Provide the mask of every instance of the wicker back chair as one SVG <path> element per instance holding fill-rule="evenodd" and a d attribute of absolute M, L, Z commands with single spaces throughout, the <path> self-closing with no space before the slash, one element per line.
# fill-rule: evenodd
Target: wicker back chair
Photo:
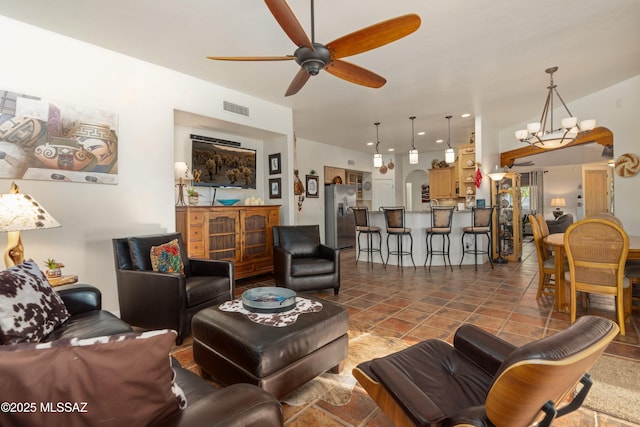
<path fill-rule="evenodd" d="M 625 231 L 617 224 L 608 220 L 587 218 L 572 224 L 565 233 L 564 244 L 567 255 L 570 272 L 570 286 L 571 290 L 570 319 L 572 324 L 576 318 L 576 298 L 577 292 L 593 293 L 614 296 L 616 300 L 616 315 L 621 335 L 625 335 L 625 321 L 631 310 L 631 287 L 629 281 L 624 279 L 624 272 L 629 246 L 629 238 Z"/>
<path fill-rule="evenodd" d="M 617 217 L 616 216 L 609 213 L 604 212 L 600 212 L 589 216 L 589 218 L 594 219 L 604 219 L 613 222 L 621 227 L 623 227 L 622 221 Z"/>
<path fill-rule="evenodd" d="M 539 213 L 535 215 L 535 217 L 540 228 L 542 234 L 542 238 L 546 237 L 550 234 L 549 230 L 548 225 L 542 214 Z"/>

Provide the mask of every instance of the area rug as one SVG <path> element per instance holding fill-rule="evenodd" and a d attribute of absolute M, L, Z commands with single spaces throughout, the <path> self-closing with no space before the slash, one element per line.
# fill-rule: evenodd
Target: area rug
<path fill-rule="evenodd" d="M 584 406 L 599 412 L 629 421 L 640 424 L 640 363 L 624 359 L 602 355 L 590 371 L 594 383 L 585 401 Z"/>
<path fill-rule="evenodd" d="M 325 373 L 295 390 L 285 397 L 282 401 L 292 406 L 302 406 L 320 399 L 334 406 L 342 406 L 349 403 L 356 381 L 351 372 L 354 367 L 364 361 L 383 356 L 408 347 L 410 343 L 397 338 L 381 336 L 370 333 L 356 333 L 349 331 L 349 338 L 348 355 L 340 374 Z"/>

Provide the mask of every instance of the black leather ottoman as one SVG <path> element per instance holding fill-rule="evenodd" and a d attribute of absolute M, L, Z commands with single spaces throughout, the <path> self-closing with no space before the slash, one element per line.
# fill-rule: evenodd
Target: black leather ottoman
<path fill-rule="evenodd" d="M 347 357 L 348 343 L 348 314 L 343 307 L 331 302 L 303 296 L 308 299 L 321 302 L 323 306 L 322 311 L 301 314 L 293 325 L 282 327 L 267 326 L 252 322 L 245 314 L 221 311 L 217 306 L 203 309 L 194 315 L 192 322 L 193 348 L 194 359 L 201 369 L 223 385 L 238 383 L 252 383 L 280 399 L 296 388 L 326 371 L 339 372 L 342 361 Z"/>

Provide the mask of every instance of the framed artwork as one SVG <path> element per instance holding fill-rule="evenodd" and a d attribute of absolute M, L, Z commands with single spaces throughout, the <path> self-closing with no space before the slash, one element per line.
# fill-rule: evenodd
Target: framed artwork
<path fill-rule="evenodd" d="M 269 179 L 269 198 L 272 199 L 278 199 L 282 197 L 281 194 L 281 178 L 271 178 L 273 179 Z"/>
<path fill-rule="evenodd" d="M 271 175 L 276 174 L 280 174 L 281 172 L 281 156 L 280 152 L 275 154 L 271 154 L 268 156 L 269 160 L 269 174 Z"/>
<path fill-rule="evenodd" d="M 8 91 L 0 89 L 0 178 L 7 179 L 41 180 L 63 182 L 78 182 L 94 184 L 118 184 L 118 114 L 97 108 L 81 106 Z"/>
<path fill-rule="evenodd" d="M 306 197 L 311 198 L 319 198 L 319 191 L 318 186 L 319 180 L 318 182 L 319 177 L 316 175 L 306 175 Z"/>

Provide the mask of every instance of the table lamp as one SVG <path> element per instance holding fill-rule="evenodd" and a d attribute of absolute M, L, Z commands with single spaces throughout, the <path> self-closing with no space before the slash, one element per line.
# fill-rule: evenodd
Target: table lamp
<path fill-rule="evenodd" d="M 184 195 L 184 180 L 192 180 L 193 176 L 189 168 L 185 162 L 175 162 L 174 167 L 174 176 L 179 182 L 175 185 L 178 187 L 178 199 L 177 206 L 185 206 Z"/>
<path fill-rule="evenodd" d="M 61 226 L 38 202 L 29 195 L 20 193 L 19 187 L 13 182 L 9 194 L 0 194 L 0 232 L 7 232 L 8 245 L 4 253 L 5 264 L 7 268 L 20 264 L 24 262 L 24 248 L 21 240 L 20 231 L 51 228 L 55 228 Z"/>
<path fill-rule="evenodd" d="M 563 215 L 564 211 L 560 208 L 566 207 L 566 201 L 564 198 L 560 197 L 555 197 L 557 198 L 552 198 L 550 203 L 551 207 L 555 207 L 556 208 L 553 212 L 554 218 L 558 218 L 559 216 Z"/>

